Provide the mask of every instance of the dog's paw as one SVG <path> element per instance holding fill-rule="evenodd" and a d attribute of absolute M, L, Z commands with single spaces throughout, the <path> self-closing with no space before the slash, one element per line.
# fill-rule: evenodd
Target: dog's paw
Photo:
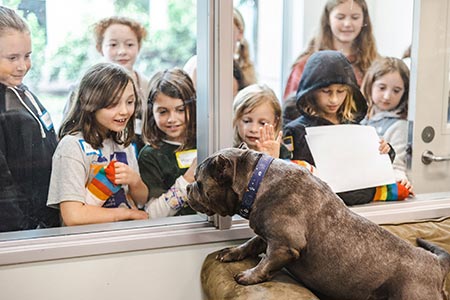
<path fill-rule="evenodd" d="M 241 272 L 234 276 L 235 279 L 239 284 L 244 285 L 251 285 L 259 283 L 267 280 L 269 276 L 258 276 L 254 270 L 253 269 L 249 269 Z"/>
<path fill-rule="evenodd" d="M 223 249 L 217 254 L 216 259 L 222 262 L 230 262 L 239 261 L 245 258 L 242 251 L 238 248 L 236 247 L 230 247 L 232 248 L 227 248 Z"/>

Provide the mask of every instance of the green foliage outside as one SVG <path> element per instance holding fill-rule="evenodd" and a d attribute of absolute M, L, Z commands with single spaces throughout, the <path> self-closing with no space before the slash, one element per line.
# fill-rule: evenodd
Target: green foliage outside
<path fill-rule="evenodd" d="M 151 74 L 159 70 L 176 66 L 182 67 L 189 58 L 196 53 L 196 8 L 194 0 L 171 0 L 168 7 L 169 17 L 168 29 L 155 32 L 146 42 L 141 52 L 141 58 L 140 62 L 145 65 L 145 74 Z M 152 24 L 149 25 L 151 29 Z"/>
<path fill-rule="evenodd" d="M 45 35 L 45 29 L 39 25 L 35 14 L 28 14 L 26 20 L 32 34 L 32 67 L 27 75 L 27 80 L 30 86 L 35 86 L 35 83 L 39 82 L 42 76 L 42 70 L 44 62 L 44 53 L 46 44 Z M 22 0 L 7 0 L 3 1 L 2 5 L 15 9 L 18 7 Z M 24 17 L 24 11 L 16 10 L 18 14 Z"/>
<path fill-rule="evenodd" d="M 152 25 L 149 19 L 149 0 L 116 0 L 113 5 L 117 15 L 128 16 L 142 23 L 150 33 L 142 46 L 139 59 L 136 65 L 137 69 L 149 77 L 159 70 L 177 66 L 182 67 L 187 60 L 196 52 L 196 0 L 165 0 L 168 4 L 168 25 L 165 30 L 152 31 Z M 43 83 L 50 87 L 54 83 L 61 83 L 63 87 L 70 88 L 70 83 L 76 82 L 88 67 L 99 61 L 99 55 L 93 52 L 94 39 L 92 34 L 91 27 L 87 25 L 85 29 L 67 33 L 63 42 L 51 53 L 45 53 L 46 41 L 46 28 L 38 24 L 36 16 L 32 13 L 28 13 L 26 18 L 32 33 L 33 50 L 32 59 L 33 65 L 26 79 L 27 84 L 34 90 L 38 90 Z M 17 9 L 23 0 L 5 0 L 2 5 Z M 91 24 L 98 20 L 86 20 L 85 24 Z M 34 0 L 42 2 L 45 6 L 45 0 Z M 16 10 L 23 16 L 23 12 Z"/>

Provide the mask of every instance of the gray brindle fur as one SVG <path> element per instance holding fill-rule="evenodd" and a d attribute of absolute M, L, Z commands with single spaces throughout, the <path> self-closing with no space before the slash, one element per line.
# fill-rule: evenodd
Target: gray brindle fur
<path fill-rule="evenodd" d="M 417 239 L 418 247 L 414 246 L 348 209 L 341 199 L 322 181 L 300 166 L 276 158 L 269 167 L 258 191 L 249 218 L 249 225 L 257 235 L 238 247 L 223 249 L 216 258 L 223 262 L 230 262 L 265 253 L 257 266 L 237 274 L 235 278 L 238 283 L 245 285 L 255 284 L 270 279 L 274 273 L 285 267 L 307 287 L 316 292 L 334 299 L 361 300 L 367 299 L 412 300 L 428 300 L 447 299 L 444 290 L 444 280 L 450 268 L 450 255 L 441 248 L 421 239 Z M 218 214 L 222 216 L 230 216 L 238 213 L 241 201 L 258 159 L 261 154 L 244 146 L 243 149 L 231 148 L 222 150 L 205 159 L 196 169 L 195 181 L 188 186 L 188 203 L 194 209 L 208 215 Z"/>

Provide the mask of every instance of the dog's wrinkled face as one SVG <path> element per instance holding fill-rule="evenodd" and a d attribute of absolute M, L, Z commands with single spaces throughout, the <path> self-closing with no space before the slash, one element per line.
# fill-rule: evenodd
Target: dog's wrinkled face
<path fill-rule="evenodd" d="M 188 203 L 196 211 L 209 215 L 218 214 L 222 216 L 230 215 L 234 215 L 238 209 L 239 205 L 238 195 L 232 189 L 232 185 L 235 178 L 237 160 L 242 153 L 242 150 L 230 148 L 221 151 L 207 158 L 200 164 L 197 167 L 195 175 L 195 181 L 187 186 Z"/>

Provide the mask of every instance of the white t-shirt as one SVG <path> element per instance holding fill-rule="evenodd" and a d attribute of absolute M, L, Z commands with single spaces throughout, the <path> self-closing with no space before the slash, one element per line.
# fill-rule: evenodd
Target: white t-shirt
<path fill-rule="evenodd" d="M 90 146 L 83 138 L 81 134 L 75 135 L 66 135 L 59 143 L 53 156 L 52 169 L 49 192 L 47 203 L 49 207 L 59 208 L 59 204 L 64 201 L 77 201 L 86 203 L 87 192 L 86 187 L 91 181 L 99 168 L 107 166 L 111 160 L 115 160 L 126 163 L 136 172 L 139 174 L 139 170 L 136 157 L 136 151 L 133 145 L 126 147 L 116 144 L 113 140 L 108 139 L 103 142 L 103 147 L 97 150 Z M 106 201 L 104 207 L 118 207 L 125 200 L 130 206 L 134 205 L 128 197 L 128 185 L 122 185 L 122 191 L 115 194 L 116 199 L 112 197 Z M 118 199 L 121 197 L 126 197 L 126 199 Z"/>

